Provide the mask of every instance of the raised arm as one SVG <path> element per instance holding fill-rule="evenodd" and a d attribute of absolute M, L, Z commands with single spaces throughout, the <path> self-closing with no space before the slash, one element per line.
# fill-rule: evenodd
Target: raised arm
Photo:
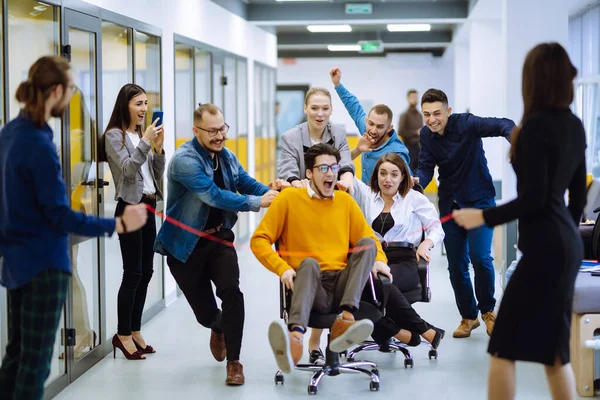
<path fill-rule="evenodd" d="M 219 188 L 212 179 L 208 177 L 191 157 L 181 157 L 172 161 L 169 178 L 180 183 L 197 196 L 203 202 L 213 207 L 232 212 L 249 211 L 259 211 L 261 204 L 261 200 L 260 196 L 241 194 Z"/>
<path fill-rule="evenodd" d="M 478 136 L 482 138 L 487 137 L 503 137 L 510 142 L 512 133 L 515 127 L 515 123 L 511 120 L 506 118 L 484 118 L 469 114 L 467 121 L 470 128 L 469 132 L 476 132 Z"/>
<path fill-rule="evenodd" d="M 341 84 L 341 70 L 338 68 L 333 68 L 330 72 L 330 76 L 335 89 L 344 105 L 357 127 L 360 135 L 364 134 L 366 131 L 366 114 L 357 97 L 355 96 Z"/>

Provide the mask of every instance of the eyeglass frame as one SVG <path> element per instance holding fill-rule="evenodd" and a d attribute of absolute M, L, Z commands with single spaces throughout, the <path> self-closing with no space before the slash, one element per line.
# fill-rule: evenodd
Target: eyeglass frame
<path fill-rule="evenodd" d="M 214 137 L 217 136 L 217 133 L 221 133 L 224 137 L 227 134 L 230 128 L 230 126 L 226 123 L 224 123 L 223 127 L 215 130 L 208 130 L 195 125 L 192 125 L 196 128 L 199 129 L 208 133 L 210 137 Z M 224 132 L 221 131 L 226 127 L 226 131 Z"/>
<path fill-rule="evenodd" d="M 335 163 L 330 165 L 325 164 L 321 164 L 313 166 L 313 169 L 318 168 L 321 173 L 324 174 L 326 174 L 331 168 L 332 173 L 336 174 L 337 172 L 338 174 L 341 169 L 341 165 L 339 163 Z M 324 171 L 323 172 L 322 167 L 325 167 L 328 168 Z M 334 168 L 338 169 L 336 170 L 338 171 L 334 171 Z"/>

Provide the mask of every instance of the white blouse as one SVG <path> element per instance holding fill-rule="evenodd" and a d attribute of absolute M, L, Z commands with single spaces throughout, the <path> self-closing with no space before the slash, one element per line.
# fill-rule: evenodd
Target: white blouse
<path fill-rule="evenodd" d="M 391 215 L 394 220 L 394 226 L 382 237 L 378 232 L 374 232 L 379 239 L 389 242 L 398 242 L 402 241 L 412 243 L 417 247 L 421 241 L 424 230 L 426 234 L 426 238 L 431 240 L 435 246 L 440 245 L 445 235 L 439 219 L 439 215 L 434 206 L 424 195 L 414 190 L 410 190 L 404 198 L 398 193 L 393 198 L 394 202 L 390 211 Z M 352 195 L 359 205 L 370 226 L 383 210 L 385 205 L 384 199 L 379 194 L 372 191 L 370 187 L 355 177 Z"/>
<path fill-rule="evenodd" d="M 141 168 L 141 171 L 143 178 L 144 185 L 143 190 L 143 194 L 149 194 L 147 195 L 155 194 L 156 190 L 155 188 L 154 181 L 150 172 L 149 166 L 147 158 Z M 137 147 L 141 139 L 137 133 L 132 133 L 128 131 L 127 133 L 134 147 Z"/>

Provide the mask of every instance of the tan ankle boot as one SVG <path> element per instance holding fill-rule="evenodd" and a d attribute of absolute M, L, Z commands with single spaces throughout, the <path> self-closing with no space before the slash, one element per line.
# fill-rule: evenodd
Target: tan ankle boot
<path fill-rule="evenodd" d="M 465 338 L 470 336 L 472 330 L 480 326 L 480 321 L 476 318 L 475 320 L 463 319 L 462 320 L 459 326 L 453 333 L 453 338 Z"/>
<path fill-rule="evenodd" d="M 491 336 L 495 324 L 496 316 L 494 312 L 490 311 L 482 315 L 482 318 L 486 326 L 486 330 L 488 335 Z"/>

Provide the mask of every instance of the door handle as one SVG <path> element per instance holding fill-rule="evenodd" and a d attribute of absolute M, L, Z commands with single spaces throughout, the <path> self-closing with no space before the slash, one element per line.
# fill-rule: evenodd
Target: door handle
<path fill-rule="evenodd" d="M 109 184 L 109 182 L 101 179 L 97 179 L 97 182 L 91 181 L 85 182 L 81 182 L 81 185 L 84 186 L 94 186 L 96 182 L 98 185 L 99 186 L 108 186 Z"/>

